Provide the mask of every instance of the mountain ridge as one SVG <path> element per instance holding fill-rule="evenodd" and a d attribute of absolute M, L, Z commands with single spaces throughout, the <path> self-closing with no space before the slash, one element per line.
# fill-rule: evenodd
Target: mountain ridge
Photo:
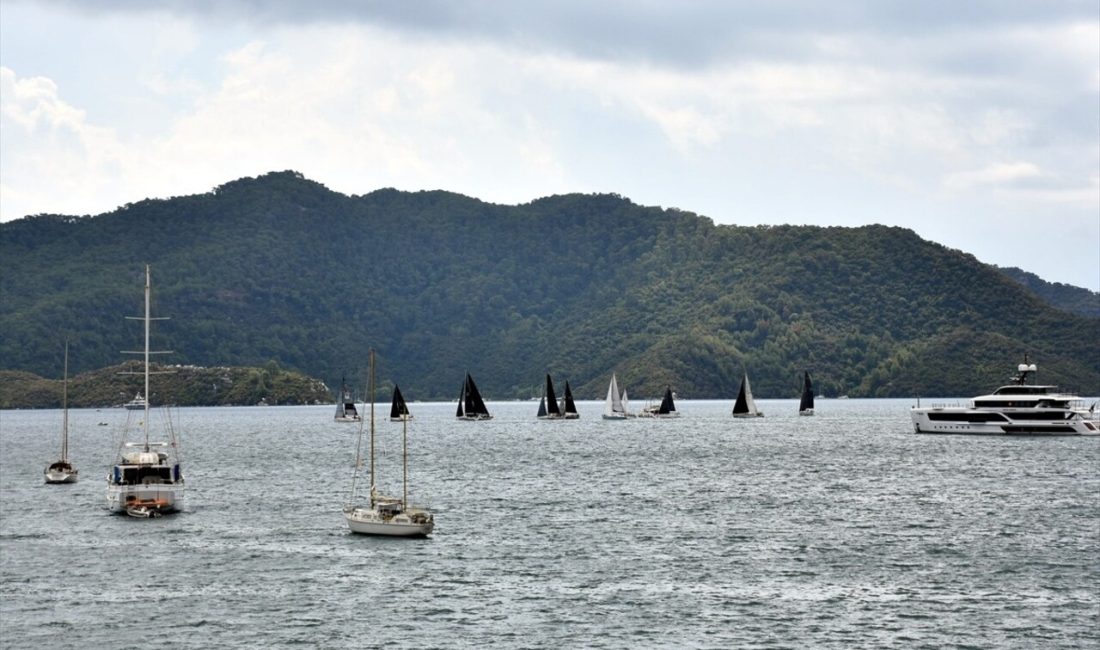
<path fill-rule="evenodd" d="M 138 338 L 121 319 L 139 309 L 141 264 L 153 263 L 154 298 L 172 320 L 159 327 L 186 364 L 257 366 L 272 360 L 333 384 L 341 374 L 362 376 L 368 347 L 378 348 L 384 372 L 412 399 L 453 398 L 467 369 L 474 373 L 487 398 L 534 396 L 545 371 L 570 381 L 578 398 L 602 398 L 612 370 L 637 398 L 658 395 L 668 383 L 684 397 L 732 397 L 744 369 L 761 397 L 797 396 L 797 377 L 808 368 L 824 393 L 874 396 L 931 395 L 945 385 L 968 394 L 990 388 L 1028 352 L 1051 378 L 1082 392 L 1100 392 L 1100 360 L 1087 341 L 1100 339 L 1100 320 L 1057 310 L 999 270 L 898 227 L 732 226 L 678 209 L 640 206 L 616 194 L 562 194 L 504 206 L 445 191 L 402 192 L 388 187 L 349 197 L 293 171 L 228 181 L 206 194 L 140 201 L 94 217 L 38 216 L 0 225 L 5 272 L 0 280 L 0 367 L 46 375 L 54 371 L 60 331 L 81 339 L 83 368 L 108 366 Z M 961 363 L 947 362 L 951 373 L 912 360 L 957 349 L 960 340 L 988 355 L 989 369 L 976 375 Z"/>

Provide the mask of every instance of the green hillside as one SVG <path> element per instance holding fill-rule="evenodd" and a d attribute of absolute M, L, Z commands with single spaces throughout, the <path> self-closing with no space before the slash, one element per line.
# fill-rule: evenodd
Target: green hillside
<path fill-rule="evenodd" d="M 226 183 L 207 194 L 136 203 L 95 217 L 38 216 L 0 225 L 3 276 L 0 280 L 0 368 L 58 377 L 64 337 L 74 342 L 69 361 L 77 372 L 115 364 L 141 340 L 140 324 L 122 318 L 141 314 L 142 264 L 153 266 L 154 314 L 172 318 L 156 325 L 154 347 L 173 349 L 172 363 L 261 366 L 273 361 L 338 386 L 342 374 L 362 386 L 369 346 L 379 350 L 381 381 L 399 383 L 408 399 L 457 398 L 464 370 L 470 370 L 488 399 L 535 396 L 545 371 L 571 383 L 578 398 L 602 398 L 612 370 L 638 400 L 657 395 L 668 383 L 684 398 L 733 398 L 742 369 L 747 368 L 760 397 L 797 397 L 800 371 L 808 368 L 824 394 L 860 396 L 967 395 L 1000 383 L 1027 351 L 1045 379 L 1088 394 L 1100 393 L 1100 320 L 1056 309 L 1006 275 L 964 253 L 922 240 L 909 230 L 879 226 L 852 228 L 715 226 L 709 219 L 684 211 L 639 206 L 618 195 L 557 195 L 517 206 L 494 205 L 451 193 L 380 190 L 361 196 L 344 196 L 289 171 Z"/>

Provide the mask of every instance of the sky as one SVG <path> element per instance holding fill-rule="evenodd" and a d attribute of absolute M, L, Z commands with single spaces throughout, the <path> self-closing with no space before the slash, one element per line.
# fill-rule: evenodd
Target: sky
<path fill-rule="evenodd" d="M 617 193 L 640 204 L 692 211 L 722 224 L 896 225 L 992 264 L 1019 267 L 1052 281 L 1100 290 L 1100 1 L 685 0 L 452 1 L 302 0 L 0 0 L 0 221 L 41 213 L 99 214 L 134 201 L 202 193 L 234 179 L 291 169 L 338 192 L 358 196 L 380 188 L 452 191 L 494 203 L 517 204 L 564 192 Z"/>

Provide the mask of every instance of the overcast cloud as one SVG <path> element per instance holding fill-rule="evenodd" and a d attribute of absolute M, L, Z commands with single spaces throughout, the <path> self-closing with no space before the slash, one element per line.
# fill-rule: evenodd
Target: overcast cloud
<path fill-rule="evenodd" d="M 562 192 L 617 192 L 643 204 L 689 209 L 721 223 L 893 224 L 995 264 L 1018 266 L 1047 278 L 1100 290 L 1100 7 L 1095 3 L 922 2 L 413 2 L 22 2 L 5 0 L 0 5 L 0 220 L 47 212 L 96 214 L 136 200 L 201 192 L 238 177 L 291 168 L 344 194 L 362 194 L 381 187 L 451 190 L 493 202 L 518 203 Z"/>

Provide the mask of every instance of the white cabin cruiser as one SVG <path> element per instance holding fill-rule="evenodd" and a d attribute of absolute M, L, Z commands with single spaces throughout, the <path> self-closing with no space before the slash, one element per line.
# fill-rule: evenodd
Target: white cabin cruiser
<path fill-rule="evenodd" d="M 1085 408 L 1084 403 L 1077 395 L 1060 391 L 1056 386 L 1029 383 L 1031 376 L 1037 371 L 1036 364 L 1028 364 L 1025 355 L 1025 363 L 1018 365 L 1018 373 L 1011 384 L 999 387 L 993 393 L 973 398 L 969 407 L 932 406 L 911 408 L 911 416 L 916 433 L 1004 435 L 1051 435 L 1055 436 L 1100 435 L 1100 420 L 1097 416 L 1095 403 L 1091 408 Z"/>

